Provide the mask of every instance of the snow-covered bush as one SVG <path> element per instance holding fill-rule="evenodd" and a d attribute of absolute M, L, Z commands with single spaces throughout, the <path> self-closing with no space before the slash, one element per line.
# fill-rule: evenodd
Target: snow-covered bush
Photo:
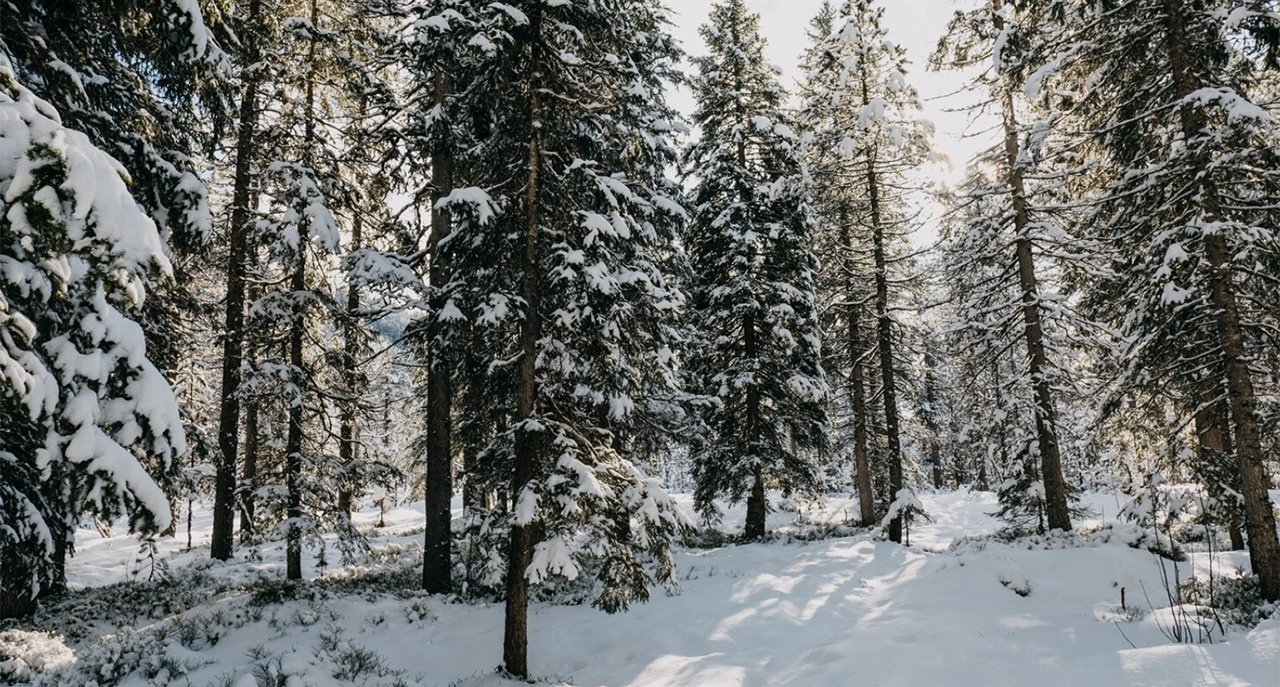
<path fill-rule="evenodd" d="M 65 644 L 62 637 L 44 632 L 32 632 L 20 630 L 9 630 L 0 633 L 0 680 L 15 683 L 32 680 L 36 675 L 60 670 L 76 661 L 75 654 Z"/>
<path fill-rule="evenodd" d="M 160 530 L 171 521 L 168 501 L 150 473 L 167 472 L 187 445 L 172 388 L 148 358 L 143 330 L 133 317 L 140 311 L 151 283 L 173 272 L 155 224 L 130 196 L 125 169 L 80 132 L 63 126 L 57 110 L 18 83 L 8 57 L 0 51 L 0 275 L 0 490 L 0 511 L 7 526 L 0 529 L 0 608 L 7 614 L 27 613 L 38 594 L 60 583 L 60 564 L 79 518 L 87 512 L 107 521 L 128 514 L 135 529 Z"/>
<path fill-rule="evenodd" d="M 1000 574 L 999 578 L 1002 585 L 1012 590 L 1020 596 L 1027 597 L 1031 592 L 1030 582 L 1023 571 L 1017 568 L 1005 568 Z"/>

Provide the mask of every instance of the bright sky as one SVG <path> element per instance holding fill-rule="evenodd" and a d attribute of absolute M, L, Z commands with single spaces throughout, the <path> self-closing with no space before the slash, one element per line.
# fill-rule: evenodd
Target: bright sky
<path fill-rule="evenodd" d="M 981 150 L 995 142 L 990 131 L 997 121 L 988 116 L 971 123 L 969 114 L 947 110 L 965 107 L 974 97 L 966 92 L 965 77 L 955 72 L 934 72 L 927 70 L 927 61 L 955 11 L 983 0 L 879 0 L 885 11 L 885 23 L 889 38 L 905 48 L 910 60 L 908 80 L 917 90 L 923 102 L 923 116 L 936 125 L 934 149 L 950 158 L 951 167 L 933 170 L 940 182 L 955 183 L 961 179 L 966 162 Z M 822 0 L 746 0 L 751 10 L 761 15 L 760 28 L 767 42 L 766 53 L 769 60 L 783 70 L 784 84 L 790 91 L 801 76 L 800 59 L 808 41 L 806 35 L 809 23 L 820 7 Z M 666 0 L 672 12 L 673 33 L 690 55 L 702 55 L 706 49 L 697 29 L 705 21 L 715 0 Z M 693 113 L 692 95 L 682 88 L 673 98 L 678 109 L 687 115 Z M 925 234 L 933 235 L 930 227 L 925 227 Z"/>

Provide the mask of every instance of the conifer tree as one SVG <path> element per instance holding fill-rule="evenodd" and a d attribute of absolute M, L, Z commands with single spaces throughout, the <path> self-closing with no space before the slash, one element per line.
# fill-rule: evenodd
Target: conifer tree
<path fill-rule="evenodd" d="M 905 50 L 889 41 L 882 24 L 883 11 L 867 0 L 846 0 L 833 20 L 831 33 L 814 49 L 835 73 L 818 79 L 810 110 L 830 112 L 823 118 L 831 131 L 825 136 L 828 145 L 834 144 L 837 162 L 832 173 L 855 188 L 861 202 L 849 206 L 860 244 L 869 248 L 876 344 L 880 376 L 881 400 L 884 408 L 886 449 L 882 463 L 888 468 L 888 499 L 896 502 L 906 487 L 903 475 L 902 425 L 899 403 L 900 334 L 891 314 L 902 294 L 890 290 L 890 284 L 909 264 L 900 257 L 901 245 L 912 226 L 913 214 L 905 203 L 904 192 L 910 185 L 907 173 L 927 160 L 932 125 L 918 118 L 919 103 L 915 90 L 907 84 Z M 887 530 L 892 541 L 901 541 L 901 518 L 894 517 Z"/>
<path fill-rule="evenodd" d="M 414 325 L 415 350 L 420 352 L 426 377 L 423 409 L 427 419 L 425 443 L 426 465 L 426 525 L 422 588 L 433 593 L 449 592 L 451 581 L 451 501 L 453 494 L 453 423 L 454 372 L 447 357 L 457 353 L 458 321 L 445 308 L 451 263 L 447 240 L 452 230 L 452 216 L 446 201 L 454 191 L 454 152 L 465 133 L 457 131 L 458 101 L 453 89 L 457 76 L 465 84 L 468 67 L 488 54 L 466 44 L 478 32 L 480 17 L 476 4 L 459 0 L 440 0 L 412 5 L 415 31 L 404 47 L 404 58 L 415 78 L 407 99 L 409 114 L 405 135 L 411 142 L 415 170 L 427 187 L 412 190 L 430 209 L 430 228 L 426 247 L 428 296 L 425 315 Z"/>
<path fill-rule="evenodd" d="M 694 117 L 702 136 L 685 154 L 684 170 L 696 180 L 691 221 L 685 233 L 692 271 L 690 315 L 697 324 L 699 338 L 689 359 L 698 390 L 717 400 L 707 419 L 710 434 L 693 451 L 696 506 L 706 518 L 717 516 L 716 497 L 724 496 L 735 502 L 747 497 L 746 537 L 758 538 L 766 534 L 766 484 L 776 484 L 786 491 L 812 491 L 816 483 L 815 469 L 806 454 L 821 445 L 826 427 L 824 404 L 828 390 L 821 366 L 820 336 L 815 301 L 817 261 L 809 246 L 815 223 L 808 199 L 801 143 L 783 106 L 784 94 L 771 67 L 765 63 L 758 15 L 750 14 L 742 0 L 730 0 L 716 6 L 701 31 L 711 53 L 693 60 L 699 73 L 693 84 L 697 107 Z"/>
<path fill-rule="evenodd" d="M 495 424 L 476 460 L 481 490 L 499 494 L 504 506 L 488 512 L 490 532 L 506 532 L 506 613 L 503 670 L 527 677 L 527 608 L 531 584 L 588 574 L 596 578 L 595 604 L 612 613 L 647 597 L 650 582 L 672 583 L 669 539 L 685 520 L 658 482 L 640 470 L 627 443 L 617 441 L 614 429 L 654 398 L 673 394 L 682 295 L 662 266 L 684 214 L 665 169 L 674 162 L 670 140 L 677 118 L 663 100 L 664 88 L 674 77 L 678 50 L 665 29 L 665 12 L 656 2 L 568 3 L 532 0 L 478 7 L 468 44 L 477 56 L 453 91 L 467 94 L 457 111 L 466 112 L 466 156 L 456 156 L 454 190 L 438 204 L 451 214 L 449 279 L 437 314 L 470 331 L 468 356 L 483 370 L 508 368 L 482 389 L 468 379 L 468 392 L 481 392 L 477 405 Z"/>
<path fill-rule="evenodd" d="M 0 138 L 10 158 L 0 169 L 0 257 L 6 276 L 0 289 L 0 477 L 0 618 L 28 613 L 37 596 L 61 584 L 63 560 L 81 516 L 86 513 L 108 519 L 128 515 L 134 529 L 154 533 L 170 524 L 169 505 L 153 477 L 168 473 L 187 447 L 172 388 L 148 358 L 144 332 L 135 320 L 151 287 L 173 274 L 156 226 L 129 193 L 125 169 L 81 132 L 64 126 L 55 107 L 19 83 L 7 50 L 0 52 Z"/>
<path fill-rule="evenodd" d="M 1090 201 L 1079 230 L 1108 248 L 1109 269 L 1090 285 L 1095 316 L 1122 332 L 1123 390 L 1143 394 L 1159 384 L 1184 390 L 1194 408 L 1224 403 L 1239 475 L 1251 565 L 1268 600 L 1280 599 L 1280 554 L 1263 455 L 1259 405 L 1267 377 L 1254 367 L 1275 347 L 1275 315 L 1280 309 L 1272 274 L 1277 272 L 1276 205 L 1269 200 L 1280 195 L 1280 167 L 1274 113 L 1249 97 L 1259 63 L 1243 58 L 1238 45 L 1250 39 L 1244 20 L 1267 20 L 1266 3 L 1188 2 L 1181 0 L 1134 0 L 1110 9 L 1091 2 L 1030 2 L 1017 15 L 1013 35 L 1033 46 L 1028 58 L 1012 65 L 1029 95 L 1048 108 L 1072 145 L 1086 146 L 1097 163 L 1096 173 L 1082 179 L 1081 194 Z M 1051 9 L 1059 20 L 1047 28 L 1035 20 Z"/>
<path fill-rule="evenodd" d="M 1038 459 L 1038 470 L 1018 463 L 1020 476 L 1038 475 L 1036 508 L 1044 507 L 1049 529 L 1070 530 L 1069 490 L 1063 472 L 1057 394 L 1066 379 L 1058 360 L 1066 354 L 1056 349 L 1054 328 L 1064 331 L 1071 328 L 1066 309 L 1057 307 L 1061 300 L 1051 284 L 1045 285 L 1045 252 L 1061 263 L 1072 254 L 1072 247 L 1063 244 L 1062 219 L 1041 208 L 1062 200 L 1051 174 L 1036 168 L 1036 150 L 1029 150 L 1025 140 L 1031 136 L 1018 122 L 1016 90 L 1003 65 L 1019 47 L 1016 41 L 1010 46 L 1003 0 L 992 0 L 990 6 L 956 14 L 933 59 L 934 67 L 983 68 L 974 84 L 990 92 L 986 101 L 997 106 L 1001 115 L 1001 143 L 972 162 L 982 170 L 970 175 L 963 187 L 964 225 L 951 235 L 949 273 L 966 284 L 953 289 L 959 299 L 955 329 L 979 368 L 1019 338 L 1027 360 L 1025 383 L 1015 387 L 1031 391 L 1029 407 L 1034 423 L 1034 441 L 1025 447 L 1031 460 Z M 988 169 L 999 181 L 987 177 Z M 1023 493 L 1002 491 L 1007 496 Z"/>
<path fill-rule="evenodd" d="M 829 1 L 824 3 L 810 24 L 809 43 L 804 59 L 805 78 L 801 85 L 802 102 L 801 125 L 812 140 L 806 148 L 814 208 L 818 217 L 818 228 L 814 238 L 815 252 L 823 256 L 818 287 L 819 302 L 826 315 L 822 323 L 824 363 L 832 388 L 829 414 L 838 435 L 836 450 L 850 447 L 861 522 L 867 525 L 876 521 L 869 429 L 875 399 L 868 399 L 867 367 L 872 352 L 869 311 L 874 296 L 870 248 L 855 222 L 864 201 L 852 181 L 843 147 L 857 112 L 849 100 L 841 97 L 839 55 L 829 50 L 838 12 Z"/>
<path fill-rule="evenodd" d="M 229 560 L 234 546 L 234 521 L 241 425 L 242 366 L 245 354 L 246 273 L 252 252 L 249 245 L 250 219 L 257 201 L 253 189 L 260 162 L 258 122 L 262 111 L 258 101 L 264 76 L 263 47 L 269 40 L 266 0 L 250 0 L 239 17 L 239 50 L 234 61 L 238 68 L 236 79 L 239 99 L 235 124 L 231 203 L 225 239 L 227 248 L 222 336 L 222 368 L 220 385 L 215 486 L 210 554 L 213 559 Z M 247 441 L 251 448 L 257 442 L 255 430 Z M 256 425 L 257 409 L 252 407 L 251 417 Z M 252 516 L 251 506 L 245 514 Z"/>

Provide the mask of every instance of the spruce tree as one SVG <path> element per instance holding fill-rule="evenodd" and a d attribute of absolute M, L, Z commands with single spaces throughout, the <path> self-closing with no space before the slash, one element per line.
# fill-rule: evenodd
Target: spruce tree
<path fill-rule="evenodd" d="M 693 451 L 696 508 L 708 519 L 718 515 L 715 498 L 747 499 L 746 537 L 761 538 L 766 532 L 766 484 L 777 485 L 785 491 L 814 491 L 817 475 L 808 454 L 822 445 L 826 428 L 825 405 L 827 387 L 822 368 L 815 291 L 818 263 L 810 248 L 815 219 L 809 205 L 802 145 L 784 108 L 784 94 L 771 67 L 765 63 L 758 15 L 750 14 L 742 0 L 730 0 L 715 6 L 702 32 L 710 54 L 693 60 L 699 73 L 693 84 L 697 105 L 694 120 L 701 133 L 684 158 L 684 171 L 696 180 L 691 221 L 684 235 L 692 271 L 690 313 L 699 333 L 688 362 L 698 390 L 716 400 L 706 420 L 710 433 Z"/>
<path fill-rule="evenodd" d="M 849 101 L 841 97 L 839 54 L 828 49 L 838 15 L 831 2 L 825 2 L 811 23 L 808 35 L 810 43 L 804 57 L 805 78 L 801 85 L 802 108 L 800 119 L 804 132 L 813 138 L 806 148 L 814 208 L 819 220 L 814 240 L 815 252 L 823 256 L 817 292 L 821 309 L 826 314 L 823 320 L 824 365 L 832 388 L 828 411 L 837 434 L 835 450 L 850 450 L 861 522 L 869 525 L 877 520 L 872 470 L 870 430 L 874 399 L 868 398 L 867 366 L 871 356 L 870 306 L 874 296 L 870 262 L 872 253 L 856 223 L 864 201 L 852 183 L 843 144 L 848 139 L 856 112 Z"/>
<path fill-rule="evenodd" d="M 466 381 L 465 394 L 478 393 L 476 408 L 493 423 L 476 458 L 479 491 L 497 493 L 502 506 L 486 513 L 489 532 L 506 532 L 506 607 L 503 670 L 522 677 L 529 674 L 527 609 L 531 584 L 588 574 L 596 578 L 595 604 L 610 612 L 647 597 L 650 582 L 672 583 L 669 539 L 685 520 L 658 482 L 638 468 L 628 442 L 618 441 L 614 430 L 652 399 L 675 394 L 678 315 L 685 299 L 663 267 L 684 211 L 665 170 L 673 161 L 670 139 L 678 118 L 662 100 L 680 54 L 665 28 L 665 12 L 656 2 L 570 3 L 531 0 L 477 7 L 469 45 L 476 56 L 453 91 L 467 96 L 457 106 L 466 116 L 467 154 L 456 156 L 453 191 L 437 204 L 450 213 L 449 276 L 437 315 L 470 332 L 467 355 L 457 363 L 459 375 L 482 369 L 487 377 Z"/>
<path fill-rule="evenodd" d="M 8 53 L 0 50 L 0 137 L 10 158 L 0 169 L 0 256 L 7 276 L 0 288 L 0 506 L 5 526 L 0 529 L 0 618 L 26 614 L 38 596 L 61 583 L 63 560 L 82 514 L 108 519 L 128 515 L 133 528 L 148 533 L 166 528 L 172 516 L 163 492 L 152 477 L 168 473 L 187 447 L 172 388 L 148 358 L 144 332 L 135 320 L 151 287 L 173 274 L 156 226 L 130 194 L 123 167 L 81 132 L 64 126 L 55 107 L 19 83 Z"/>
<path fill-rule="evenodd" d="M 1079 246 L 1069 245 L 1061 228 L 1062 218 L 1043 208 L 1061 204 L 1063 197 L 1053 170 L 1037 168 L 1037 151 L 1028 147 L 1027 140 L 1035 135 L 1035 128 L 1024 128 L 1018 121 L 1016 89 L 1004 65 L 1020 47 L 1017 40 L 1010 44 L 1006 24 L 1007 11 L 1002 0 L 993 0 L 989 6 L 956 15 L 933 58 L 933 67 L 982 68 L 974 84 L 989 91 L 982 104 L 997 107 L 1001 117 L 1001 142 L 972 161 L 977 170 L 967 177 L 957 209 L 964 217 L 956 231 L 949 232 L 948 273 L 958 282 L 953 290 L 957 297 L 955 332 L 979 370 L 1018 340 L 1028 363 L 1015 388 L 1030 390 L 1029 408 L 1034 424 L 1034 442 L 1027 446 L 1038 469 L 1019 464 L 1019 475 L 1039 474 L 1037 508 L 1044 506 L 1049 529 L 1070 530 L 1069 490 L 1063 473 L 1058 398 L 1067 377 L 1058 361 L 1069 354 L 1058 349 L 1061 338 L 1054 333 L 1072 330 L 1070 309 L 1058 307 L 1062 300 L 1051 282 L 1045 284 L 1046 262 L 1078 259 Z M 1007 496 L 1023 493 L 1002 491 Z"/>
<path fill-rule="evenodd" d="M 1033 47 L 1028 57 L 1012 66 L 1030 95 L 1049 109 L 1070 144 L 1086 148 L 1096 162 L 1096 172 L 1082 180 L 1081 192 L 1090 203 L 1078 230 L 1107 247 L 1111 265 L 1089 285 L 1094 316 L 1121 331 L 1123 390 L 1141 395 L 1162 386 L 1182 390 L 1196 409 L 1224 403 L 1238 469 L 1251 564 L 1267 599 L 1280 599 L 1280 549 L 1267 482 L 1259 409 L 1267 378 L 1254 367 L 1274 348 L 1275 315 L 1280 308 L 1271 274 L 1277 271 L 1276 205 L 1269 200 L 1280 195 L 1280 156 L 1273 111 L 1250 98 L 1259 64 L 1238 47 L 1251 39 L 1243 20 L 1267 18 L 1265 3 L 1237 3 L 1136 0 L 1110 8 L 1091 2 L 1034 2 L 1017 15 L 1013 34 Z M 1061 20 L 1045 28 L 1035 19 L 1051 8 Z"/>
<path fill-rule="evenodd" d="M 869 249 L 875 334 L 885 421 L 886 452 L 881 462 L 888 470 L 888 499 L 897 501 L 907 487 L 903 476 L 902 421 L 898 405 L 901 332 L 891 313 L 904 295 L 889 285 L 903 283 L 894 276 L 906 274 L 911 266 L 901 255 L 902 245 L 912 228 L 913 214 L 905 203 L 905 190 L 911 187 L 908 173 L 927 160 L 932 125 L 918 118 L 919 102 L 915 90 L 907 84 L 905 50 L 889 41 L 883 25 L 883 11 L 868 0 L 844 1 L 831 23 L 831 32 L 814 50 L 834 73 L 815 79 L 815 93 L 807 107 L 816 114 L 828 132 L 823 138 L 835 148 L 831 176 L 847 181 L 861 201 L 847 206 L 852 213 L 850 239 Z M 891 540 L 901 542 L 901 517 L 894 517 L 887 530 Z"/>

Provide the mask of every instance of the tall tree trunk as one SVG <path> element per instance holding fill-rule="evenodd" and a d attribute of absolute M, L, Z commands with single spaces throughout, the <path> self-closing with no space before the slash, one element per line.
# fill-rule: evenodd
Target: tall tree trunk
<path fill-rule="evenodd" d="M 748 539 L 761 539 L 767 531 L 766 519 L 768 507 L 764 484 L 764 473 L 759 461 L 763 460 L 760 441 L 760 392 L 754 380 L 747 388 L 743 442 L 748 453 L 757 463 L 752 476 L 752 486 L 748 496 L 744 536 Z M 744 351 L 746 358 L 753 367 L 758 364 L 757 326 L 754 312 L 748 311 L 743 320 Z M 740 179 L 748 167 L 746 141 L 739 136 L 736 146 L 736 161 L 740 171 L 738 194 L 742 204 L 748 207 L 752 190 Z M 744 102 L 740 99 L 736 102 L 738 123 L 745 131 L 748 127 L 747 114 Z M 735 78 L 736 88 L 740 93 L 744 88 L 741 64 L 735 63 Z M 733 28 L 735 44 L 740 41 L 736 24 Z"/>
<path fill-rule="evenodd" d="M 1019 159 L 1019 146 L 1016 119 L 1011 92 L 1005 87 L 1001 94 L 1005 157 L 1014 213 L 1014 223 L 1017 236 L 1015 250 L 1021 295 L 1024 330 L 1029 366 L 1029 373 L 1035 401 L 1035 422 L 1048 528 L 1068 531 L 1072 528 L 1068 504 L 1067 491 L 1056 427 L 1056 412 L 1048 373 L 1049 367 L 1045 346 L 1032 243 L 1028 234 L 1029 217 L 1023 176 Z M 997 32 L 1004 30 L 1004 20 L 1001 14 L 1002 0 L 993 0 L 993 21 Z"/>
<path fill-rule="evenodd" d="M 286 455 L 285 478 L 287 493 L 287 516 L 290 522 L 287 532 L 287 580 L 301 579 L 301 532 L 297 522 L 302 517 L 301 502 L 301 486 L 303 423 L 303 399 L 298 399 L 289 406 L 285 451 Z M 291 372 L 301 394 L 303 360 L 302 355 L 303 330 L 305 322 L 304 309 L 301 303 L 294 301 L 288 349 Z M 306 227 L 299 227 L 300 237 L 294 270 L 290 282 L 290 287 L 296 297 L 305 290 Z"/>
<path fill-rule="evenodd" d="M 867 447 L 867 407 L 862 359 L 865 347 L 860 326 L 861 313 L 853 268 L 846 265 L 846 300 L 847 344 L 850 370 L 849 377 L 849 391 L 853 416 L 855 478 L 858 495 L 861 525 L 867 526 L 875 522 L 874 497 Z M 841 207 L 841 243 L 851 256 L 854 250 L 849 227 L 847 208 Z"/>
<path fill-rule="evenodd" d="M 309 238 L 306 223 L 299 223 L 296 260 L 290 283 L 293 299 L 288 350 L 289 364 L 301 397 L 290 404 L 286 437 L 286 463 L 287 513 L 290 523 L 287 531 L 286 552 L 287 566 L 286 577 L 290 580 L 301 580 L 301 530 L 298 522 L 302 518 L 301 499 L 302 443 L 305 399 L 303 362 L 303 338 L 306 321 L 306 309 L 300 297 L 306 289 L 306 251 Z M 305 86 L 305 107 L 303 159 L 305 167 L 314 170 L 312 151 L 315 144 L 315 116 L 314 112 L 316 72 L 315 63 L 315 44 L 313 40 L 308 46 L 309 72 Z M 317 25 L 318 11 L 316 0 L 310 0 L 310 19 L 312 27 Z"/>
<path fill-rule="evenodd" d="M 767 502 L 762 471 L 758 468 L 754 470 L 752 486 L 747 502 L 746 522 L 744 536 L 750 540 L 758 540 L 763 538 L 767 532 Z"/>
<path fill-rule="evenodd" d="M 541 334 L 539 303 L 539 252 L 541 137 L 541 92 L 543 48 L 542 43 L 542 3 L 534 3 L 529 13 L 528 35 L 530 48 L 529 119 L 527 175 L 524 201 L 525 237 L 524 252 L 521 259 L 522 289 L 525 311 L 520 334 L 520 356 L 516 423 L 520 428 L 516 434 L 515 459 L 510 496 L 514 515 L 508 550 L 503 667 L 508 674 L 523 678 L 528 676 L 527 646 L 528 642 L 527 616 L 529 584 L 526 572 L 531 560 L 535 535 L 533 522 L 521 522 L 521 497 L 536 473 L 541 457 L 541 435 L 528 429 L 527 422 L 534 416 L 537 390 L 537 347 Z"/>
<path fill-rule="evenodd" d="M 1221 391 L 1212 384 L 1205 384 L 1201 382 L 1199 390 L 1198 404 L 1194 414 L 1194 426 L 1197 439 L 1197 448 L 1198 460 L 1203 464 L 1216 466 L 1224 464 L 1233 457 L 1234 449 L 1231 444 L 1229 417 L 1230 410 L 1226 398 L 1219 398 Z M 1245 546 L 1239 517 L 1233 514 L 1226 523 L 1231 543 L 1232 550 L 1243 550 Z M 1240 490 L 1237 470 L 1232 491 Z M 1230 494 L 1219 493 L 1213 495 L 1223 498 L 1231 498 Z M 1207 381 L 1212 382 L 1221 381 L 1211 376 Z"/>
<path fill-rule="evenodd" d="M 240 528 L 242 542 L 248 542 L 254 534 L 255 526 L 254 521 L 256 508 L 254 491 L 257 487 L 257 473 L 260 444 L 259 405 L 257 398 L 251 396 L 245 405 L 245 431 L 244 466 L 240 497 L 241 505 Z M 255 353 L 251 344 L 247 352 L 251 370 L 255 365 Z"/>
<path fill-rule="evenodd" d="M 1257 414 L 1257 403 L 1241 321 L 1228 247 L 1220 232 L 1206 232 L 1203 239 L 1208 266 L 1208 286 L 1225 367 L 1227 398 L 1239 468 L 1251 567 L 1260 580 L 1264 598 L 1270 601 L 1280 601 L 1280 538 L 1277 534 L 1275 517 L 1268 493 L 1268 476 L 1263 460 Z M 1166 38 L 1172 75 L 1178 98 L 1184 100 L 1203 86 L 1200 78 L 1192 71 L 1183 0 L 1164 0 L 1166 19 Z M 1204 218 L 1217 222 L 1222 216 L 1218 191 L 1214 182 L 1207 157 L 1202 152 L 1197 162 L 1197 179 Z M 1180 111 L 1182 132 L 1187 141 L 1194 141 L 1203 133 L 1203 116 L 1192 107 L 1184 105 Z"/>
<path fill-rule="evenodd" d="M 879 349 L 887 445 L 886 459 L 889 470 L 889 498 L 891 502 L 897 499 L 899 493 L 904 487 L 901 454 L 900 424 L 896 402 L 896 378 L 892 332 L 892 320 L 889 312 L 887 250 L 880 201 L 880 183 L 877 173 L 877 161 L 873 152 L 866 161 L 865 179 L 873 232 L 873 253 L 875 273 L 875 296 L 877 323 L 877 337 Z M 902 519 L 899 514 L 889 522 L 889 539 L 902 544 Z M 861 79 L 862 103 L 864 107 L 870 104 L 867 75 L 863 74 Z"/>
<path fill-rule="evenodd" d="M 882 382 L 882 395 L 885 413 L 887 448 L 886 458 L 889 469 L 889 497 L 891 501 L 898 499 L 898 493 L 904 488 L 899 419 L 896 403 L 896 377 L 892 331 L 892 322 L 889 312 L 886 243 L 879 202 L 879 186 L 874 159 L 868 161 L 866 177 L 869 191 L 869 200 L 873 226 L 873 251 L 875 267 L 875 279 L 877 319 L 877 332 Z M 889 536 L 891 541 L 902 543 L 902 516 L 896 516 L 890 521 Z"/>
<path fill-rule="evenodd" d="M 217 462 L 210 555 L 213 559 L 226 560 L 231 557 L 234 545 L 234 524 L 237 456 L 239 447 L 241 367 L 244 341 L 245 278 L 250 192 L 256 148 L 256 131 L 259 112 L 256 103 L 259 81 L 258 71 L 250 69 L 246 76 L 240 105 L 231 217 L 228 233 L 229 246 L 226 281 L 223 351 L 218 437 L 219 455 Z M 261 19 L 261 0 L 250 0 L 247 22 L 252 31 L 257 29 Z M 253 40 L 251 36 L 244 64 L 251 65 L 257 62 Z"/>
<path fill-rule="evenodd" d="M 768 507 L 764 484 L 763 470 L 758 463 L 753 472 L 752 487 L 748 497 L 744 535 L 748 540 L 762 539 L 767 531 L 766 519 Z M 758 461 L 762 460 L 759 436 L 760 432 L 760 392 L 753 382 L 747 389 L 745 440 L 750 451 Z M 748 313 L 744 319 L 745 352 L 748 359 L 755 362 L 757 354 L 756 326 L 754 313 Z"/>
<path fill-rule="evenodd" d="M 426 528 L 424 549 L 423 588 L 430 593 L 443 593 L 449 590 L 451 582 L 451 502 L 453 491 L 452 466 L 452 387 L 448 366 L 441 355 L 440 340 L 443 334 L 443 324 L 439 317 L 445 305 L 445 285 L 449 277 L 449 268 L 442 244 L 452 230 L 450 213 L 437 204 L 453 190 L 453 163 L 451 145 L 447 137 L 437 136 L 438 143 L 432 155 L 432 218 L 429 242 L 431 254 L 430 273 L 432 300 L 427 329 L 428 387 L 427 410 L 428 419 L 427 468 L 425 491 Z M 444 114 L 453 85 L 448 66 L 444 65 L 435 72 L 434 95 L 435 106 Z"/>
<path fill-rule="evenodd" d="M 339 459 L 342 471 L 337 508 L 350 518 L 353 507 L 353 475 L 356 471 L 360 442 L 358 422 L 359 402 L 364 390 L 361 386 L 357 362 L 360 353 L 361 335 L 359 330 L 360 306 L 360 293 L 358 284 L 353 273 L 348 279 L 344 318 L 344 346 L 342 362 L 342 373 L 346 395 L 342 403 L 339 434 Z M 362 250 L 363 211 L 358 207 L 353 214 L 351 244 L 351 252 Z"/>

